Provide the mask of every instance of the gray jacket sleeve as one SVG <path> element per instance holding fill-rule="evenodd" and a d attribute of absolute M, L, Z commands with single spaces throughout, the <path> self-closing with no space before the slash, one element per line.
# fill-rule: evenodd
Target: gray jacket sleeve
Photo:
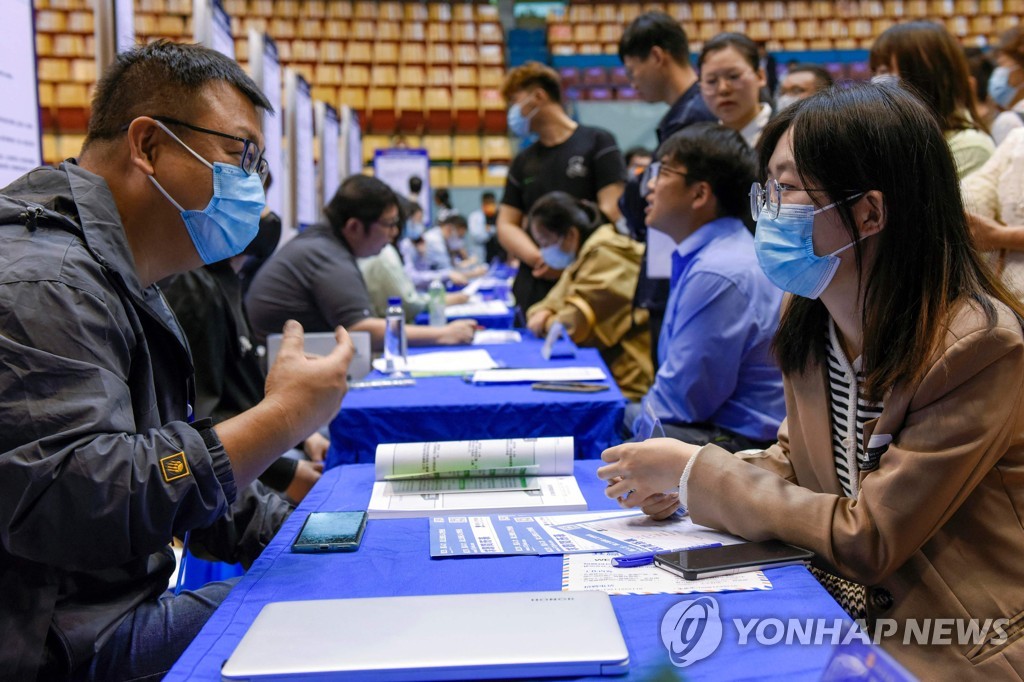
<path fill-rule="evenodd" d="M 71 570 L 87 570 L 120 565 L 130 559 L 151 554 L 188 529 L 212 525 L 235 499 L 235 485 L 228 457 L 212 429 L 202 432 L 181 421 L 162 422 L 145 338 L 115 292 L 103 287 L 103 274 L 87 274 L 72 281 L 0 281 L 0 541 L 6 551 L 18 557 Z"/>
<path fill-rule="evenodd" d="M 293 509 L 292 504 L 260 482 L 256 481 L 248 487 L 239 492 L 238 498 L 223 517 L 207 528 L 192 530 L 188 550 L 200 558 L 242 564 L 247 570 L 273 537 Z"/>

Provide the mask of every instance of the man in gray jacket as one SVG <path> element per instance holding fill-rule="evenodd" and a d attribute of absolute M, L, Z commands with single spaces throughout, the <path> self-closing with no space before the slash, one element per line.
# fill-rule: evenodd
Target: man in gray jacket
<path fill-rule="evenodd" d="M 327 357 L 309 359 L 302 352 L 302 326 L 289 321 L 277 363 L 269 371 L 265 399 L 252 409 L 217 425 L 190 420 L 194 394 L 189 348 L 155 281 L 240 251 L 255 234 L 264 199 L 259 177 L 266 173 L 260 119 L 269 102 L 235 62 L 202 47 L 158 42 L 119 56 L 98 84 L 87 138 L 79 160 L 32 171 L 0 192 L 0 501 L 0 678 L 114 679 L 159 677 L 177 658 L 231 586 L 219 583 L 176 597 L 164 593 L 175 562 L 168 545 L 173 536 L 189 537 L 192 551 L 251 564 L 289 511 L 288 505 L 254 487 L 254 479 L 278 455 L 313 432 L 339 409 L 352 348 L 343 329 L 337 331 L 338 347 Z"/>

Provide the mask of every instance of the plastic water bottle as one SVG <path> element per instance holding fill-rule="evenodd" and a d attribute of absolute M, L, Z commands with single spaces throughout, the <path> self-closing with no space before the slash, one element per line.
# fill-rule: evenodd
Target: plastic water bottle
<path fill-rule="evenodd" d="M 445 288 L 440 279 L 435 279 L 430 284 L 428 290 L 428 300 L 429 322 L 430 326 L 437 327 L 444 327 L 447 323 L 445 308 L 446 293 Z"/>
<path fill-rule="evenodd" d="M 388 307 L 386 313 L 386 323 L 384 345 L 385 372 L 391 376 L 404 376 L 403 370 L 407 356 L 407 346 L 404 314 L 401 298 L 394 297 L 388 299 Z"/>

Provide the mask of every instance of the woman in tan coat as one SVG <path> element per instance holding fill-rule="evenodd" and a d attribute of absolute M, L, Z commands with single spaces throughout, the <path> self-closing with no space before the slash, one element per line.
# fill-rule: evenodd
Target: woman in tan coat
<path fill-rule="evenodd" d="M 527 310 L 527 327 L 539 336 L 545 335 L 555 321 L 562 321 L 575 344 L 598 348 L 623 393 L 628 399 L 639 400 L 648 390 L 653 380 L 653 367 L 650 355 L 650 340 L 645 311 L 631 309 L 643 252 L 642 246 L 617 232 L 611 224 L 599 225 L 597 208 L 564 192 L 552 192 L 538 200 L 531 209 L 528 220 L 530 232 L 540 248 L 545 261 L 553 268 L 564 270 L 553 289 L 540 301 Z"/>
<path fill-rule="evenodd" d="M 787 415 L 776 444 L 765 451 L 733 455 L 713 445 L 699 447 L 675 441 L 655 440 L 607 449 L 599 475 L 610 482 L 608 494 L 661 519 L 685 504 L 694 521 L 754 540 L 774 538 L 814 551 L 816 577 L 908 670 L 924 679 L 1019 679 L 1024 673 L 1024 347 L 1021 306 L 988 271 L 973 248 L 957 186 L 956 169 L 938 125 L 920 102 L 894 84 L 825 91 L 782 113 L 763 131 L 761 161 L 768 186 L 751 191 L 759 262 L 770 279 L 790 293 L 774 345 L 784 376 Z M 909 628 L 953 618 L 953 637 L 924 644 Z M 973 621 L 982 631 L 962 637 L 955 634 Z"/>

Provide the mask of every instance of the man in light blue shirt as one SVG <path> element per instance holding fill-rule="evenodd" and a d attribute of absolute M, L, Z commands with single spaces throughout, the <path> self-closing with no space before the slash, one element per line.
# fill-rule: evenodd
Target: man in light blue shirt
<path fill-rule="evenodd" d="M 667 436 L 698 444 L 715 443 L 734 451 L 772 443 L 785 413 L 782 378 L 769 348 L 779 320 L 782 292 L 768 281 L 757 262 L 752 235 L 739 216 L 749 215 L 748 191 L 756 176 L 755 156 L 739 134 L 712 122 L 689 126 L 664 142 L 658 152 L 659 163 L 653 165 L 645 189 L 649 192 L 646 224 L 669 235 L 678 245 L 672 259 L 671 288 L 659 342 L 659 368 L 653 385 L 641 403 L 627 406 L 625 426 L 635 434 L 641 412 L 652 412 L 661 421 Z"/>

